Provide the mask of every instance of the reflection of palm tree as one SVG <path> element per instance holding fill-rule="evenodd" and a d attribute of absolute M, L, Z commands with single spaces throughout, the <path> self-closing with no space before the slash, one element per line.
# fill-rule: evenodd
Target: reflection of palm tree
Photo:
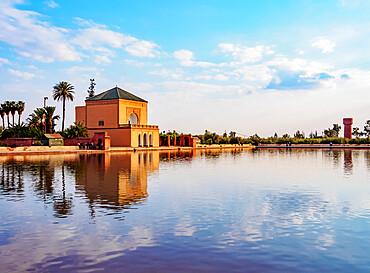
<path fill-rule="evenodd" d="M 3 163 L 2 166 L 1 181 L 1 189 L 4 189 L 5 185 L 5 171 L 4 164 L 6 163 Z"/>
<path fill-rule="evenodd" d="M 72 202 L 72 198 L 66 198 L 65 187 L 65 179 L 64 164 L 62 167 L 62 197 L 58 196 L 59 197 L 55 196 L 54 199 L 54 206 L 55 216 L 59 218 L 65 218 L 67 214 L 68 215 L 71 214 L 71 209 L 73 206 Z"/>

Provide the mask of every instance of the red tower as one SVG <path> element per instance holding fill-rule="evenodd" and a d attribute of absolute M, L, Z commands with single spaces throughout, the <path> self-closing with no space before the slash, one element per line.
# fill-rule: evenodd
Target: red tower
<path fill-rule="evenodd" d="M 343 119 L 344 129 L 344 137 L 347 138 L 352 139 L 352 130 L 353 118 L 345 118 Z"/>

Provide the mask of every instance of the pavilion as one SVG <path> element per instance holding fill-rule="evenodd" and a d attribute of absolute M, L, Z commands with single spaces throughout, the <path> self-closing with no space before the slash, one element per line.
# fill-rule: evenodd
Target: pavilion
<path fill-rule="evenodd" d="M 115 87 L 92 97 L 85 98 L 85 106 L 76 106 L 76 122 L 80 122 L 87 127 L 90 138 L 96 133 L 106 132 L 110 136 L 111 146 L 116 147 L 159 147 L 159 129 L 157 125 L 147 125 L 147 101 L 132 94 L 118 87 Z"/>

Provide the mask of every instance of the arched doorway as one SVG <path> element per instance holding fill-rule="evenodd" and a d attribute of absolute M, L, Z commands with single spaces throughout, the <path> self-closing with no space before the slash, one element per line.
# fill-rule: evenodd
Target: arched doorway
<path fill-rule="evenodd" d="M 151 133 L 149 136 L 149 143 L 150 147 L 153 147 L 153 138 Z"/>
<path fill-rule="evenodd" d="M 142 137 L 140 133 L 138 136 L 138 146 L 141 147 L 142 145 Z"/>
<path fill-rule="evenodd" d="M 129 116 L 129 124 L 138 124 L 138 116 L 134 113 L 132 112 Z"/>
<path fill-rule="evenodd" d="M 188 147 L 189 147 L 189 137 L 185 137 L 184 139 L 185 143 L 185 146 Z"/>
<path fill-rule="evenodd" d="M 144 139 L 144 147 L 148 147 L 148 137 L 147 133 L 144 133 L 143 137 Z"/>

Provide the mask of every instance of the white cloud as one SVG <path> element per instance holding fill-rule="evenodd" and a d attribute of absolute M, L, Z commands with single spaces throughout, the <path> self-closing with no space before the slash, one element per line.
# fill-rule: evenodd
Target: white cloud
<path fill-rule="evenodd" d="M 180 69 L 170 70 L 172 69 L 159 69 L 161 70 L 156 70 L 148 72 L 149 75 L 155 75 L 160 76 L 166 78 L 180 79 L 183 74 L 183 71 Z"/>
<path fill-rule="evenodd" d="M 15 9 L 10 5 L 4 4 L 0 10 L 0 41 L 8 44 L 14 47 L 18 53 L 22 56 L 34 59 L 43 62 L 53 62 L 54 60 L 69 61 L 76 61 L 81 60 L 80 55 L 73 46 L 70 45 L 67 38 L 68 32 L 66 29 L 50 26 L 47 22 L 39 20 L 40 14 L 35 12 Z"/>
<path fill-rule="evenodd" d="M 224 81 L 228 80 L 230 78 L 222 74 L 216 74 L 214 77 L 215 80 Z"/>
<path fill-rule="evenodd" d="M 8 72 L 13 75 L 17 77 L 24 78 L 22 79 L 28 80 L 36 76 L 35 75 L 35 74 L 27 72 L 22 72 L 17 70 L 9 69 L 8 68 Z"/>
<path fill-rule="evenodd" d="M 180 60 L 180 64 L 183 66 L 187 66 L 191 67 L 192 66 L 207 67 L 214 66 L 215 64 L 208 62 L 201 62 L 195 61 L 194 55 L 193 52 L 189 51 L 190 50 L 180 49 L 182 50 L 175 51 L 173 54 L 173 55 L 176 59 Z"/>
<path fill-rule="evenodd" d="M 220 48 L 222 52 L 227 53 L 231 53 L 231 54 L 234 59 L 239 61 L 243 63 L 253 63 L 261 61 L 264 55 L 269 55 L 274 54 L 274 52 L 271 48 L 267 46 L 259 45 L 255 47 L 248 47 L 236 44 L 230 43 L 222 43 L 217 46 Z"/>
<path fill-rule="evenodd" d="M 106 56 L 100 55 L 96 55 L 95 58 L 94 62 L 98 64 L 107 64 L 111 63 L 111 60 Z"/>
<path fill-rule="evenodd" d="M 18 54 L 24 57 L 47 63 L 57 61 L 81 61 L 83 57 L 91 56 L 91 52 L 98 52 L 106 56 L 114 55 L 110 48 L 116 49 L 123 48 L 130 54 L 137 57 L 145 57 L 152 58 L 160 54 L 155 49 L 160 47 L 153 42 L 138 39 L 129 35 L 110 30 L 104 25 L 100 25 L 80 18 L 76 18 L 77 23 L 85 28 L 75 30 L 62 28 L 50 25 L 48 22 L 41 20 L 42 15 L 36 12 L 18 9 L 14 8 L 14 2 L 5 1 L 0 3 L 0 41 L 4 42 L 13 47 Z M 107 61 L 107 59 L 97 58 L 97 61 Z M 46 2 L 55 6 L 53 1 Z"/>
<path fill-rule="evenodd" d="M 193 78 L 196 80 L 210 80 L 225 81 L 229 80 L 229 77 L 222 74 L 217 74 L 215 75 L 195 75 Z"/>
<path fill-rule="evenodd" d="M 303 55 L 305 52 L 302 50 L 298 49 L 295 50 L 299 55 Z"/>
<path fill-rule="evenodd" d="M 144 57 L 153 58 L 157 56 L 159 54 L 155 50 L 156 47 L 160 47 L 159 46 L 152 42 L 148 41 L 140 40 L 142 41 L 137 41 L 126 47 L 125 50 L 130 54 L 137 57 Z"/>
<path fill-rule="evenodd" d="M 131 55 L 138 57 L 145 57 L 152 58 L 156 57 L 159 53 L 155 49 L 160 47 L 153 42 L 138 39 L 134 37 L 110 30 L 104 25 L 99 25 L 89 21 L 84 20 L 80 18 L 77 18 L 80 25 L 89 26 L 86 28 L 78 30 L 78 33 L 75 38 L 72 39 L 72 43 L 78 45 L 85 50 L 104 52 L 109 55 L 113 55 L 110 51 L 106 46 L 109 46 L 113 48 L 123 48 Z"/>
<path fill-rule="evenodd" d="M 304 72 L 307 76 L 311 77 L 319 73 L 332 71 L 333 67 L 334 66 L 327 64 L 314 61 L 310 62 L 304 59 L 300 58 L 289 59 L 284 57 L 279 57 L 267 62 L 266 64 L 271 67 L 277 67 L 281 70 L 297 72 Z"/>
<path fill-rule="evenodd" d="M 79 30 L 75 38 L 72 39 L 72 43 L 76 44 L 82 47 L 83 49 L 88 50 L 94 49 L 94 50 L 102 51 L 98 48 L 104 49 L 103 45 L 104 46 L 108 45 L 114 48 L 120 48 L 133 42 L 137 42 L 137 39 L 131 36 L 109 30 L 104 27 L 98 26 L 94 26 L 87 28 Z"/>
<path fill-rule="evenodd" d="M 322 50 L 322 53 L 326 53 L 333 52 L 336 45 L 335 43 L 325 38 L 316 38 L 312 43 L 312 47 L 314 47 Z"/>
<path fill-rule="evenodd" d="M 230 75 L 235 75 L 240 77 L 246 82 L 250 84 L 252 84 L 259 88 L 263 88 L 267 86 L 269 83 L 274 77 L 274 70 L 270 69 L 268 65 L 264 64 L 260 64 L 258 65 L 248 65 L 242 66 L 236 69 L 232 72 L 231 71 Z"/>
<path fill-rule="evenodd" d="M 134 66 L 138 67 L 142 67 L 146 64 L 143 62 L 139 62 L 135 60 L 126 59 L 124 60 L 125 64 Z"/>
<path fill-rule="evenodd" d="M 48 5 L 47 6 L 51 8 L 56 8 L 60 6 L 54 1 L 52 0 L 46 0 L 48 1 L 44 1 L 44 4 Z"/>
<path fill-rule="evenodd" d="M 68 74 L 73 74 L 77 72 L 94 72 L 103 71 L 104 69 L 93 67 L 74 66 L 70 68 L 65 70 Z"/>
<path fill-rule="evenodd" d="M 4 64 L 9 64 L 10 63 L 8 59 L 2 58 L 0 58 L 0 66 Z"/>

